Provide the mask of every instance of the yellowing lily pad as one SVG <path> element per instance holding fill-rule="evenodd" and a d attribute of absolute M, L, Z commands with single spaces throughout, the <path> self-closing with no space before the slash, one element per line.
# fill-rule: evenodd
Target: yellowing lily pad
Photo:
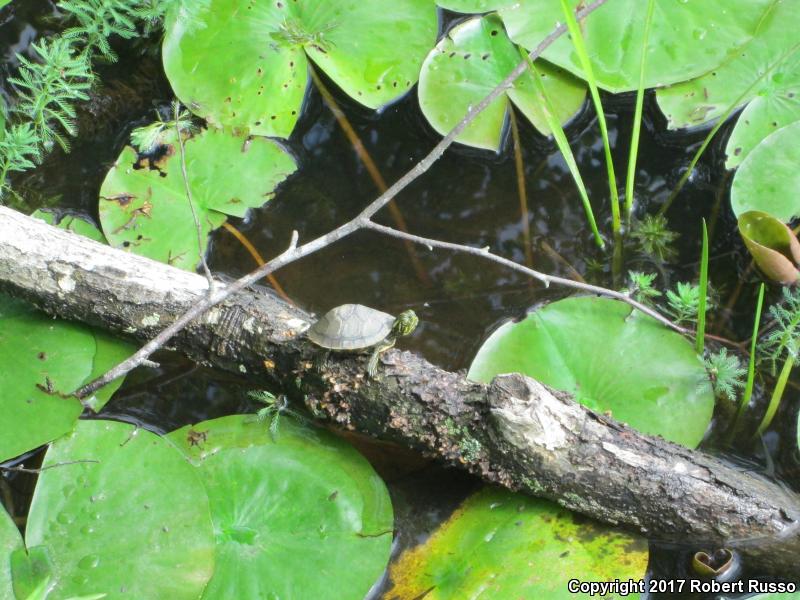
<path fill-rule="evenodd" d="M 249 598 L 316 598 L 335 599 L 363 598 L 382 574 L 388 561 L 393 535 L 393 510 L 385 485 L 365 459 L 343 441 L 326 432 L 282 418 L 279 433 L 273 437 L 266 424 L 256 421 L 252 415 L 233 415 L 173 431 L 168 437 L 188 456 L 204 483 L 210 500 L 217 544 L 215 572 L 202 598 L 209 599 Z"/>
<path fill-rule="evenodd" d="M 764 212 L 756 211 L 749 211 L 742 214 L 738 220 L 739 231 L 748 249 L 762 272 L 771 280 L 787 285 L 795 283 L 800 277 L 800 272 L 797 267 L 800 263 L 800 243 L 790 228 L 780 221 Z"/>
<path fill-rule="evenodd" d="M 543 598 L 554 600 L 576 598 L 566 587 L 570 579 L 589 581 L 637 580 L 644 578 L 648 561 L 647 541 L 575 515 L 550 502 L 494 488 L 486 488 L 468 499 L 428 541 L 402 555 L 389 571 L 393 586 L 386 597 L 401 600 L 420 598 L 434 600 Z"/>
<path fill-rule="evenodd" d="M 140 161 L 137 152 L 132 147 L 126 147 L 105 178 L 100 191 L 99 215 L 105 236 L 112 246 L 126 248 L 138 254 L 188 270 L 194 270 L 199 263 L 201 255 L 196 227 L 187 195 L 175 133 L 164 148 L 165 155 L 161 158 Z M 271 198 L 277 185 L 296 169 L 295 160 L 280 146 L 267 138 L 238 136 L 219 130 L 207 130 L 185 141 L 185 157 L 188 180 L 201 229 L 202 253 L 206 251 L 208 233 L 225 223 L 226 215 L 242 217 L 249 208 L 261 206 Z"/>
<path fill-rule="evenodd" d="M 429 54 L 422 66 L 419 90 L 420 106 L 427 119 L 439 133 L 446 134 L 514 69 L 524 56 L 519 49 L 508 37 L 497 14 L 480 18 L 470 19 L 454 27 Z M 545 136 L 551 133 L 544 114 L 545 106 L 531 73 L 527 72 L 517 79 L 509 90 L 479 115 L 458 137 L 458 141 L 476 147 L 497 150 L 500 145 L 510 100 Z M 547 93 L 557 111 L 556 118 L 564 124 L 580 109 L 585 97 L 585 86 L 566 72 L 539 60 L 537 66 Z"/>
<path fill-rule="evenodd" d="M 705 368 L 688 340 L 620 301 L 593 297 L 573 297 L 552 303 L 532 313 L 519 323 L 507 323 L 497 329 L 481 347 L 470 368 L 469 378 L 488 382 L 498 373 L 521 372 L 553 387 L 573 394 L 576 400 L 598 412 L 611 411 L 612 416 L 647 434 L 660 435 L 669 440 L 694 448 L 701 440 L 710 422 L 714 405 L 714 395 Z"/>

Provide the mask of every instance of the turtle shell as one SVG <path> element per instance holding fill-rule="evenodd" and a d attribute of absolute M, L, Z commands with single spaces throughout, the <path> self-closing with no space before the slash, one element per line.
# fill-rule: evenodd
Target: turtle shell
<path fill-rule="evenodd" d="M 388 336 L 395 320 L 395 316 L 358 304 L 346 304 L 331 309 L 308 330 L 308 337 L 316 344 L 322 347 L 337 350 L 357 350 L 376 345 Z"/>

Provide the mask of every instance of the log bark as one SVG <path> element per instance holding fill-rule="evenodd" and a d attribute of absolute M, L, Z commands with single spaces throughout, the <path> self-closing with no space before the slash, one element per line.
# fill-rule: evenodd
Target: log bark
<path fill-rule="evenodd" d="M 413 353 L 393 350 L 383 355 L 379 378 L 371 381 L 364 376 L 366 355 L 334 353 L 321 370 L 313 365 L 317 350 L 304 335 L 313 317 L 262 290 L 255 289 L 237 294 L 208 312 L 173 339 L 171 346 L 200 363 L 243 374 L 256 385 L 282 390 L 321 420 L 407 446 L 464 468 L 490 482 L 549 499 L 588 516 L 633 530 L 655 540 L 694 543 L 699 551 L 727 547 L 739 552 L 744 563 L 758 571 L 796 580 L 800 551 L 800 499 L 786 487 L 707 454 L 651 437 L 587 408 L 523 375 L 500 375 L 487 385 L 469 381 L 461 374 L 446 372 Z M 148 340 L 206 294 L 206 278 L 88 240 L 0 206 L 0 290 L 25 299 L 51 314 L 104 328 L 138 341 Z"/>

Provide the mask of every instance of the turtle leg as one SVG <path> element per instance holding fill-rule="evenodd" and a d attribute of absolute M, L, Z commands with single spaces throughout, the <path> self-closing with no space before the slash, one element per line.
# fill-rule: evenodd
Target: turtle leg
<path fill-rule="evenodd" d="M 379 357 L 382 353 L 394 347 L 396 340 L 393 336 L 385 340 L 376 346 L 368 362 L 367 371 L 368 377 L 372 379 L 376 377 Z"/>
<path fill-rule="evenodd" d="M 326 349 L 321 349 L 316 355 L 314 359 L 314 368 L 317 373 L 321 373 L 323 372 L 330 354 L 330 351 Z"/>

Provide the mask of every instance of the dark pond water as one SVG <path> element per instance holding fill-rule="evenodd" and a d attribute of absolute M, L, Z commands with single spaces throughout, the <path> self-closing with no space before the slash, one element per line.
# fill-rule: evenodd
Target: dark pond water
<path fill-rule="evenodd" d="M 286 293 L 299 305 L 316 313 L 345 302 L 360 302 L 395 313 L 412 307 L 421 317 L 421 326 L 400 344 L 448 370 L 466 369 L 483 339 L 503 321 L 521 317 L 533 307 L 568 295 L 567 289 L 545 288 L 502 267 L 446 252 L 415 248 L 411 254 L 402 242 L 373 233 L 359 233 L 277 273 Z M 522 155 L 528 189 L 527 207 L 531 252 L 527 254 L 510 137 L 499 155 L 454 146 L 429 172 L 399 196 L 398 205 L 411 233 L 493 249 L 502 255 L 547 273 L 569 276 L 568 264 L 591 282 L 613 288 L 608 258 L 594 246 L 573 181 L 554 146 L 521 121 Z M 14 179 L 15 188 L 26 197 L 28 210 L 51 204 L 96 215 L 97 194 L 103 177 L 135 126 L 147 123 L 172 98 L 156 57 L 123 47 L 119 64 L 99 67 L 104 85 L 80 118 L 81 132 L 69 155 L 55 151 L 38 170 Z M 353 216 L 378 194 L 374 184 L 316 90 L 309 91 L 301 121 L 287 145 L 299 161 L 299 171 L 282 186 L 274 199 L 236 225 L 267 258 L 283 250 L 294 228 L 303 240 L 324 233 Z M 749 337 L 757 279 L 745 273 L 749 259 L 738 238 L 726 192 L 729 182 L 721 162 L 726 126 L 701 162 L 685 191 L 668 213 L 671 227 L 680 233 L 678 261 L 660 271 L 662 287 L 697 278 L 701 217 L 712 224 L 711 280 L 724 306 L 744 277 L 741 293 L 729 312 L 717 311 L 712 332 L 738 341 Z M 256 409 L 245 398 L 246 385 L 233 376 L 196 367 L 178 356 L 163 354 L 159 370 L 133 372 L 103 414 L 163 432 L 208 418 Z M 424 539 L 480 483 L 469 476 L 407 455 L 388 460 L 386 451 L 362 446 L 388 483 L 396 507 L 398 532 L 395 553 Z M 440 139 L 422 119 L 413 93 L 377 115 L 351 102 L 329 85 L 387 182 L 398 179 Z M 704 133 L 669 133 L 652 97 L 648 98 L 639 157 L 636 192 L 639 215 L 657 210 L 679 178 Z M 788 425 L 754 446 L 740 439 L 730 448 L 716 447 L 712 430 L 704 448 L 795 483 L 799 480 L 789 415 L 797 409 L 797 390 L 791 387 L 775 422 Z M 601 141 L 592 110 L 587 106 L 567 130 L 604 232 L 610 231 L 607 184 Z M 16 11 L 0 10 L 0 77 L 4 78 L 16 67 L 14 52 L 27 51 L 31 41 L 47 31 L 52 5 L 44 0 L 29 0 Z M 604 97 L 618 172 L 625 169 L 632 120 L 633 97 Z M 254 268 L 248 252 L 228 233 L 221 229 L 214 236 L 209 260 L 213 270 L 235 277 Z M 664 539 L 651 541 L 651 574 L 656 577 L 688 577 L 689 550 Z M 33 485 L 29 477 L 7 477 L 20 515 Z M 645 257 L 627 256 L 626 269 L 652 270 L 656 267 Z M 386 210 L 379 219 L 394 226 Z"/>

